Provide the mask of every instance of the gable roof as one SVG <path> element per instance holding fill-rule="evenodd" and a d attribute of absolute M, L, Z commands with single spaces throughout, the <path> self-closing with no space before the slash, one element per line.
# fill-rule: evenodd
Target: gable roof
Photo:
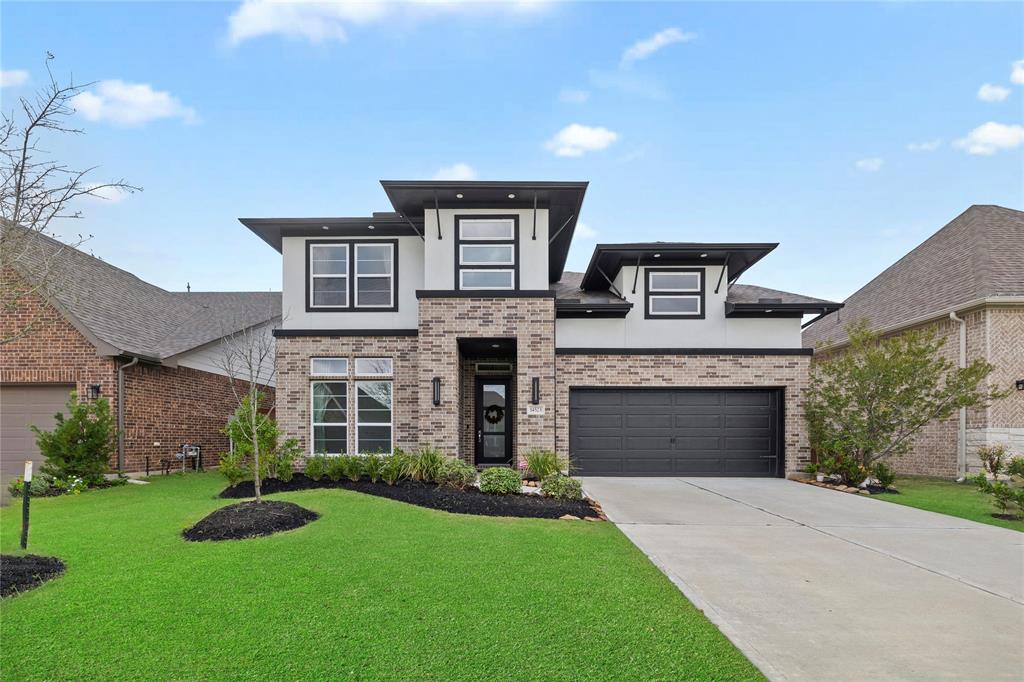
<path fill-rule="evenodd" d="M 59 281 L 47 291 L 49 300 L 94 343 L 99 342 L 104 355 L 137 355 L 149 360 L 163 360 L 222 338 L 231 333 L 275 319 L 281 315 L 280 292 L 171 292 L 146 282 L 130 273 L 47 236 L 35 233 L 25 250 L 25 257 L 17 269 L 29 280 L 42 269 L 59 274 Z"/>
<path fill-rule="evenodd" d="M 847 340 L 846 325 L 865 319 L 874 330 L 893 329 L 903 325 L 923 322 L 967 304 L 991 297 L 1024 297 L 1024 212 L 993 205 L 973 205 L 848 298 L 842 311 L 814 322 L 803 332 L 803 346 L 813 347 L 823 343 L 842 344 Z"/>

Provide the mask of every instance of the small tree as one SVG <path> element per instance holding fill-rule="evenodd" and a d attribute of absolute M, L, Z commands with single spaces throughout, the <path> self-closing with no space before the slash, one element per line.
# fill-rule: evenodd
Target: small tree
<path fill-rule="evenodd" d="M 47 460 L 41 468 L 43 473 L 59 479 L 66 479 L 76 476 L 82 478 L 88 485 L 100 481 L 108 467 L 109 458 L 115 444 L 116 434 L 115 422 L 107 399 L 103 398 L 93 401 L 78 402 L 76 393 L 72 392 L 67 404 L 68 417 L 61 413 L 55 415 L 56 423 L 52 431 L 44 431 L 34 426 L 30 427 L 36 436 L 37 447 Z"/>
<path fill-rule="evenodd" d="M 812 363 L 810 384 L 805 409 L 812 445 L 821 453 L 853 457 L 864 467 L 871 468 L 873 462 L 908 451 L 913 436 L 931 421 L 948 418 L 961 408 L 983 406 L 1008 394 L 996 387 L 988 388 L 982 383 L 995 367 L 980 358 L 961 369 L 938 353 L 945 342 L 932 332 L 918 330 L 883 339 L 861 323 L 847 328 L 851 344 L 842 354 Z"/>
<path fill-rule="evenodd" d="M 298 441 L 292 438 L 281 441 L 281 432 L 273 418 L 259 409 L 264 394 L 257 392 L 253 401 L 249 395 L 244 395 L 241 403 L 224 430 L 233 443 L 233 451 L 220 456 L 220 470 L 228 479 L 230 486 L 249 478 L 262 481 L 268 478 L 278 478 L 286 482 L 292 478 L 292 467 L 299 450 Z M 257 435 L 256 440 L 250 437 L 254 431 Z"/>

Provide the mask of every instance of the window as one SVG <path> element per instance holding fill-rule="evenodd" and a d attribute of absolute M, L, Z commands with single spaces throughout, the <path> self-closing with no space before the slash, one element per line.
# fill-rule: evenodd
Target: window
<path fill-rule="evenodd" d="M 310 302 L 312 307 L 323 308 L 343 308 L 348 306 L 348 245 L 332 243 L 318 244 L 310 243 L 308 252 L 310 279 Z"/>
<path fill-rule="evenodd" d="M 514 289 L 518 287 L 517 241 L 518 221 L 517 216 L 500 216 L 478 217 L 456 216 L 458 235 L 456 243 L 456 287 L 461 290 Z"/>
<path fill-rule="evenodd" d="M 310 363 L 311 363 L 310 372 L 312 376 L 346 376 L 348 373 L 348 362 L 347 358 L 311 358 Z"/>
<path fill-rule="evenodd" d="M 317 454 L 337 455 L 347 453 L 348 449 L 348 432 L 347 381 L 314 381 L 311 388 L 312 453 Z"/>
<path fill-rule="evenodd" d="M 391 376 L 392 372 L 392 358 L 355 358 L 355 374 L 358 376 Z"/>
<path fill-rule="evenodd" d="M 648 268 L 646 272 L 645 287 L 646 308 L 645 318 L 689 318 L 700 319 L 704 318 L 704 271 L 700 269 L 652 269 Z"/>
<path fill-rule="evenodd" d="M 393 272 L 394 244 L 365 244 L 355 243 L 355 307 L 360 308 L 392 308 L 394 301 Z"/>
<path fill-rule="evenodd" d="M 393 386 L 391 381 L 356 381 L 356 451 L 361 454 L 392 452 L 392 394 Z"/>

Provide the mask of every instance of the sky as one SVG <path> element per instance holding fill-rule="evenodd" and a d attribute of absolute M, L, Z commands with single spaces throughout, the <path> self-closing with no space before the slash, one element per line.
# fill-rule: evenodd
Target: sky
<path fill-rule="evenodd" d="M 1024 3 L 634 3 L 522 2 L 494 4 L 462 2 L 278 4 L 249 0 L 241 3 L 4 3 L 0 22 L 0 102 L 6 113 L 45 82 L 46 52 L 56 77 L 92 83 L 76 101 L 75 121 L 85 135 L 43 138 L 54 158 L 77 168 L 98 165 L 96 183 L 122 177 L 145 190 L 129 196 L 82 200 L 83 219 L 57 227 L 62 235 L 91 234 L 86 249 L 156 285 L 177 290 L 275 290 L 281 287 L 280 255 L 237 222 L 238 217 L 359 216 L 390 209 L 379 179 L 586 180 L 590 183 L 567 268 L 584 270 L 595 244 L 635 241 L 780 242 L 779 248 L 746 273 L 741 281 L 841 301 L 972 204 L 996 204 L 1024 210 Z"/>

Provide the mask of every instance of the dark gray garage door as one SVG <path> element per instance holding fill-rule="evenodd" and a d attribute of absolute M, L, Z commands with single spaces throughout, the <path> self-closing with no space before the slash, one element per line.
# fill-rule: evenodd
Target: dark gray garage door
<path fill-rule="evenodd" d="M 777 390 L 625 389 L 572 389 L 570 393 L 570 454 L 579 475 L 660 476 L 775 476 L 783 469 L 780 446 L 780 398 Z"/>

